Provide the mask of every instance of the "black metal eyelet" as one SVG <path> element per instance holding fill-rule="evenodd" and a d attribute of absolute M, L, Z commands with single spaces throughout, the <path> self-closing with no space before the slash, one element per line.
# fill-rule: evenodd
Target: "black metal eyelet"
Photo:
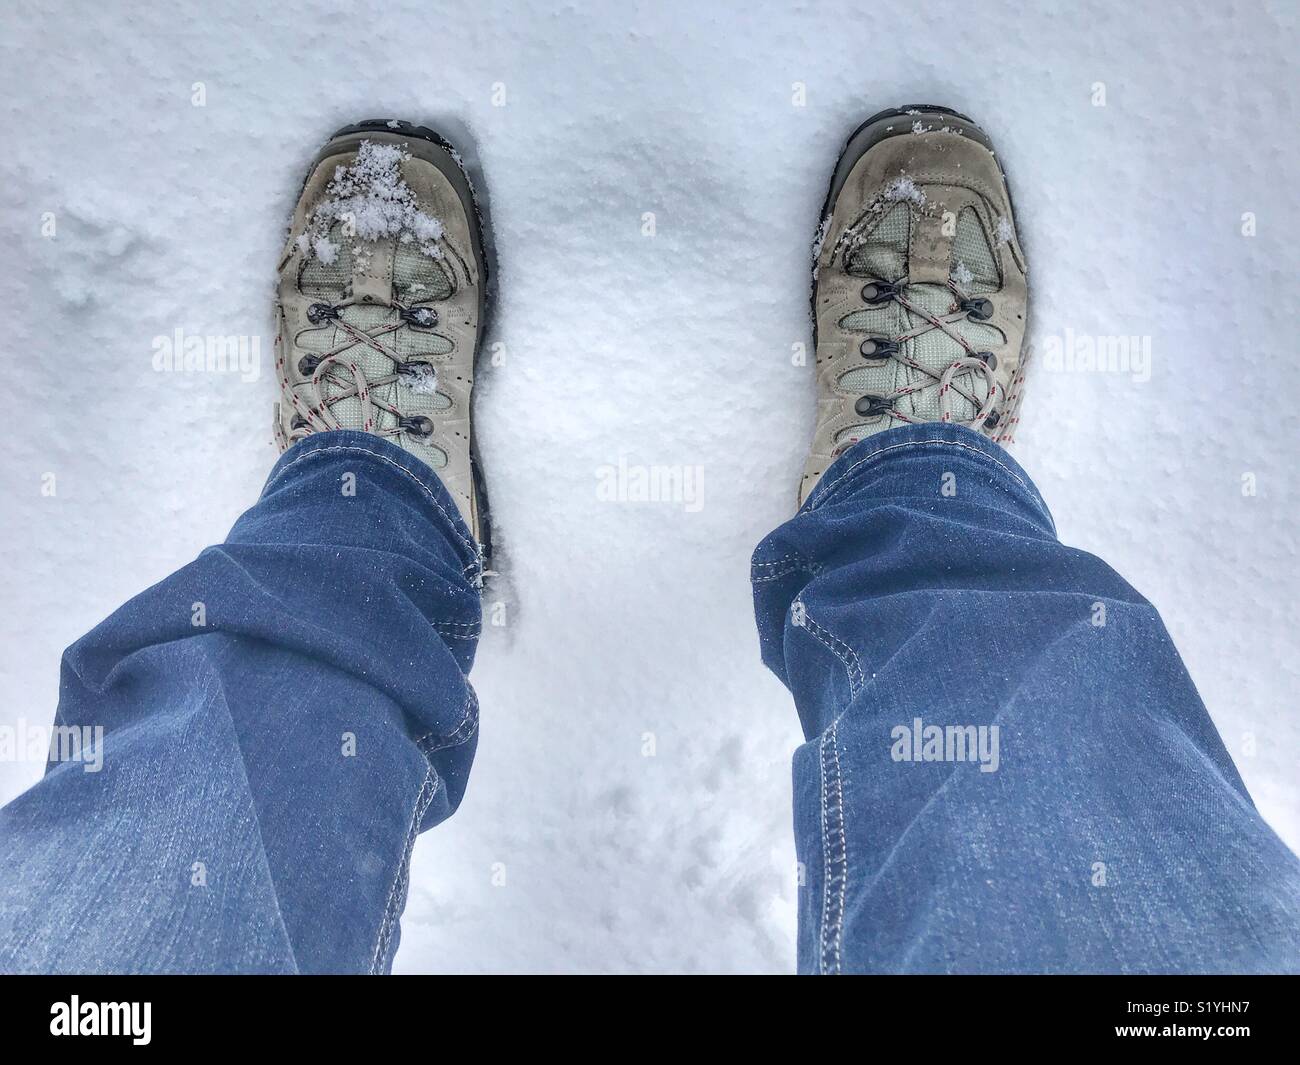
<path fill-rule="evenodd" d="M 889 301 L 899 294 L 899 289 L 896 283 L 881 281 L 872 281 L 864 285 L 861 291 L 861 297 L 867 304 L 876 305 Z"/>
<path fill-rule="evenodd" d="M 434 431 L 434 425 L 431 419 L 425 416 L 419 415 L 418 416 L 398 418 L 398 428 L 418 438 L 426 438 L 432 435 Z"/>
<path fill-rule="evenodd" d="M 300 375 L 306 377 L 312 376 L 322 360 L 322 357 L 318 355 L 305 355 L 298 361 L 298 370 Z"/>
<path fill-rule="evenodd" d="M 987 320 L 993 316 L 994 310 L 991 301 L 982 297 L 963 299 L 959 305 L 959 309 L 966 312 L 968 319 L 979 321 Z"/>
<path fill-rule="evenodd" d="M 433 328 L 439 323 L 439 316 L 436 310 L 429 307 L 419 306 L 410 308 L 403 308 L 400 313 L 402 319 L 412 325 L 422 328 Z"/>
<path fill-rule="evenodd" d="M 318 302 L 310 305 L 307 312 L 307 319 L 314 325 L 328 319 L 337 319 L 341 316 L 338 308 L 328 304 Z"/>
<path fill-rule="evenodd" d="M 860 344 L 860 353 L 864 358 L 873 359 L 886 359 L 898 354 L 900 347 L 896 341 L 887 338 L 869 337 Z"/>
<path fill-rule="evenodd" d="M 995 370 L 998 364 L 997 356 L 993 352 L 987 351 L 976 352 L 973 357 L 982 361 L 988 366 L 990 370 Z"/>
<path fill-rule="evenodd" d="M 290 423 L 290 429 L 295 430 L 307 427 L 308 423 L 300 414 L 294 414 Z"/>
<path fill-rule="evenodd" d="M 892 409 L 892 401 L 881 396 L 868 394 L 861 397 L 855 402 L 855 412 L 859 415 L 865 417 L 873 417 L 886 413 Z"/>
<path fill-rule="evenodd" d="M 1000 413 L 994 410 L 984 421 L 984 427 L 991 429 L 996 427 L 1000 420 Z"/>

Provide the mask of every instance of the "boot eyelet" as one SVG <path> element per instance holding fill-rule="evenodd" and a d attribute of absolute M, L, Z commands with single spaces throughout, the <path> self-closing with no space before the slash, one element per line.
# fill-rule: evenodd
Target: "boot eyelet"
<path fill-rule="evenodd" d="M 892 401 L 881 396 L 868 394 L 861 397 L 855 402 L 855 411 L 859 416 L 872 417 L 886 413 L 892 409 Z"/>
<path fill-rule="evenodd" d="M 958 308 L 966 313 L 969 320 L 982 321 L 990 319 L 993 315 L 994 311 L 991 301 L 982 297 L 976 297 L 962 300 Z"/>
<path fill-rule="evenodd" d="M 861 297 L 867 304 L 876 305 L 892 300 L 898 293 L 898 286 L 894 283 L 882 281 L 872 281 L 864 285 L 861 291 Z"/>
<path fill-rule="evenodd" d="M 294 414 L 290 422 L 290 431 L 305 428 L 308 426 L 308 422 L 299 414 Z"/>
<path fill-rule="evenodd" d="M 997 357 L 993 352 L 987 351 L 976 352 L 974 357 L 982 361 L 991 370 L 996 370 L 998 363 Z"/>
<path fill-rule="evenodd" d="M 325 303 L 318 302 L 312 304 L 308 307 L 307 314 L 308 321 L 314 324 L 319 324 L 326 319 L 337 319 L 340 315 L 338 308 Z"/>
<path fill-rule="evenodd" d="M 400 429 L 415 437 L 423 439 L 430 437 L 434 431 L 434 425 L 431 419 L 422 415 L 408 417 L 398 419 L 398 425 Z"/>
<path fill-rule="evenodd" d="M 995 428 L 1000 421 L 1000 412 L 994 411 L 985 419 L 983 424 L 984 428 L 991 429 Z"/>
<path fill-rule="evenodd" d="M 434 328 L 439 323 L 439 315 L 435 309 L 423 306 L 402 309 L 400 313 L 402 319 L 410 324 L 420 328 Z"/>
<path fill-rule="evenodd" d="M 298 371 L 301 376 L 306 377 L 311 377 L 322 360 L 320 356 L 316 355 L 305 355 L 298 361 Z"/>
<path fill-rule="evenodd" d="M 900 349 L 898 343 L 888 338 L 869 337 L 861 343 L 859 350 L 862 357 L 870 359 L 886 359 L 898 354 Z"/>

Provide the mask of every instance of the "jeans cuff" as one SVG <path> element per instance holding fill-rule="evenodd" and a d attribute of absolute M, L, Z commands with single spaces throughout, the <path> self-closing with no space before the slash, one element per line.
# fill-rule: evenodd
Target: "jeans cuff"
<path fill-rule="evenodd" d="M 477 584 L 481 578 L 482 566 L 481 550 L 454 500 L 439 479 L 434 469 L 406 450 L 374 434 L 355 430 L 333 430 L 311 433 L 284 452 L 274 466 L 263 489 L 263 495 L 295 464 L 310 458 L 318 452 L 335 452 L 339 455 L 365 453 L 391 470 L 403 474 L 422 491 L 430 503 L 448 522 L 451 542 L 466 559 L 465 573 Z"/>
<path fill-rule="evenodd" d="M 901 426 L 874 434 L 848 448 L 825 472 L 798 513 L 811 512 L 832 501 L 866 478 L 881 464 L 905 457 L 917 447 L 936 445 L 959 450 L 962 456 L 984 465 L 1015 494 L 1023 496 L 1040 512 L 1054 533 L 1055 525 L 1047 506 L 1029 476 L 1005 449 L 987 437 L 962 425 L 940 422 L 928 422 Z"/>

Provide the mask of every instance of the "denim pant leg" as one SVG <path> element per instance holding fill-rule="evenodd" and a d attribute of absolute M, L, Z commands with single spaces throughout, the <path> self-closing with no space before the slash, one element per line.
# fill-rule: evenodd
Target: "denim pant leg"
<path fill-rule="evenodd" d="M 64 656 L 57 725 L 104 731 L 94 759 L 51 761 L 44 779 L 0 811 L 0 969 L 7 971 L 385 971 L 396 949 L 410 853 L 417 833 L 452 814 L 464 792 L 477 734 L 478 708 L 467 678 L 480 626 L 478 549 L 434 473 L 403 450 L 368 434 L 335 431 L 311 436 L 279 459 L 257 504 L 239 519 L 226 541 L 132 600 L 69 649 Z"/>
<path fill-rule="evenodd" d="M 833 465 L 799 513 L 763 541 L 754 555 L 752 579 L 763 660 L 792 691 L 807 740 L 794 758 L 795 828 L 801 869 L 799 955 L 801 971 L 1289 971 L 1300 964 L 1300 863 L 1258 815 L 1155 609 L 1101 560 L 1058 543 L 1048 510 L 1026 475 L 1000 447 L 959 426 L 933 424 L 893 429 L 855 445 Z"/>

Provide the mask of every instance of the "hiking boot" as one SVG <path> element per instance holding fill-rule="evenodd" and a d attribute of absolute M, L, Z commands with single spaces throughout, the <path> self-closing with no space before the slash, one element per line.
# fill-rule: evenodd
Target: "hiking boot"
<path fill-rule="evenodd" d="M 375 120 L 340 129 L 316 156 L 294 212 L 279 269 L 276 359 L 282 394 L 275 410 L 275 434 L 282 451 L 310 433 L 335 429 L 362 430 L 392 441 L 435 470 L 485 554 L 490 554 L 489 527 L 471 426 L 471 392 L 485 306 L 486 264 L 481 225 L 468 177 L 452 146 L 431 130 L 402 122 Z"/>
<path fill-rule="evenodd" d="M 1027 317 L 1026 263 L 1016 233 L 1009 188 L 986 134 L 964 115 L 931 106 L 886 110 L 872 117 L 850 137 L 834 171 L 816 243 L 812 303 L 819 401 L 815 438 L 798 497 L 801 506 L 832 461 L 849 446 L 873 434 L 908 423 L 939 421 L 960 423 L 1003 444 L 1011 441 L 1017 421 L 1023 381 L 1022 347 Z"/>

